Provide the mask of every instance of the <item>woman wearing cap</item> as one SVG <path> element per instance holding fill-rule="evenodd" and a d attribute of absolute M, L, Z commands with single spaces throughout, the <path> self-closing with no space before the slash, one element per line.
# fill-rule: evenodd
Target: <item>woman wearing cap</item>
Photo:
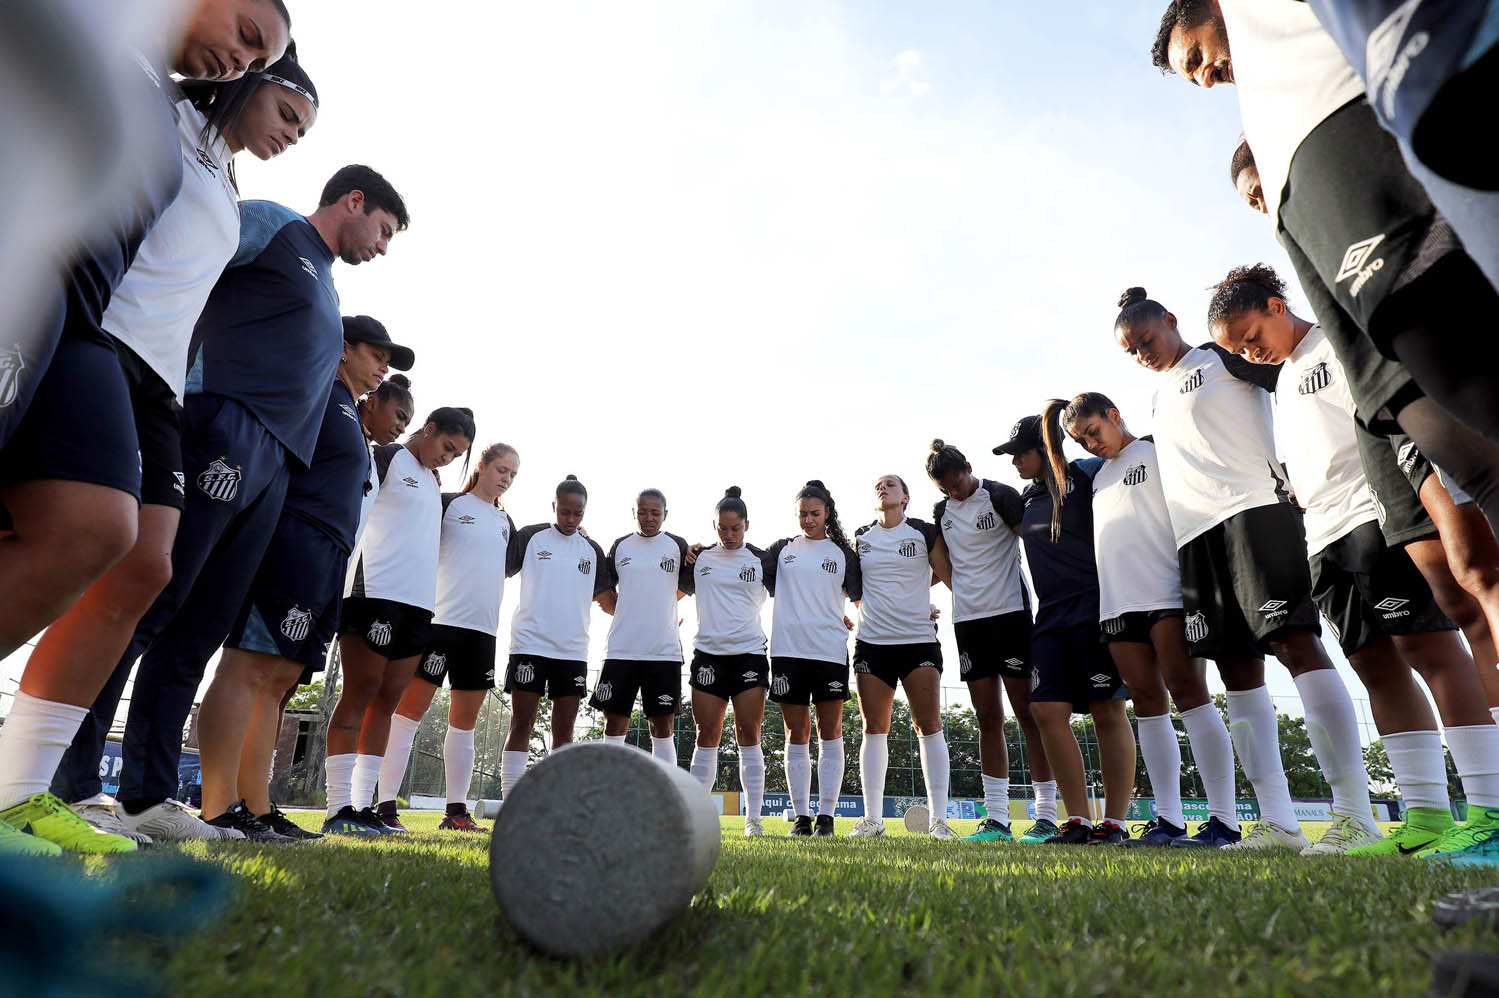
<path fill-rule="evenodd" d="M 355 570 L 340 612 L 339 627 L 343 688 L 329 724 L 327 756 L 328 816 L 322 831 L 349 834 L 404 830 L 395 819 L 384 823 L 368 806 L 390 731 L 390 718 L 431 638 L 431 622 L 436 594 L 442 513 L 437 471 L 468 451 L 476 431 L 470 409 L 445 407 L 433 411 L 403 445 L 392 444 L 374 450 L 381 486 L 357 554 Z M 389 788 L 389 802 L 394 804 L 395 788 Z"/>
<path fill-rule="evenodd" d="M 104 680 L 100 663 L 119 659 L 129 644 L 135 626 L 171 575 L 170 557 L 184 501 L 179 417 L 191 334 L 205 300 L 239 244 L 239 214 L 232 158 L 243 150 L 267 161 L 296 143 L 317 118 L 316 88 L 291 53 L 263 73 L 253 73 L 229 83 L 190 83 L 176 104 L 177 156 L 181 163 L 182 187 L 144 239 L 111 297 L 99 323 L 117 357 L 116 375 L 125 378 L 136 440 L 126 459 L 132 464 L 139 451 L 140 496 L 134 546 L 99 578 L 40 638 L 23 674 L 20 721 L 34 708 L 58 712 L 79 701 L 90 702 Z M 78 803 L 75 810 L 98 830 L 149 843 L 149 835 L 131 830 L 119 820 L 113 799 L 102 793 Z M 14 741 L 26 728 L 17 722 L 0 751 L 0 775 L 10 764 L 31 768 L 32 752 Z M 36 757 L 29 788 L 46 788 L 57 765 Z M 172 820 L 197 837 L 217 836 L 178 808 Z"/>
<path fill-rule="evenodd" d="M 1318 638 L 1319 628 L 1300 517 L 1291 503 L 1274 445 L 1269 396 L 1278 375 L 1277 369 L 1253 365 L 1213 344 L 1193 349 L 1182 339 L 1175 316 L 1137 287 L 1125 291 L 1114 327 L 1115 340 L 1138 364 L 1163 375 L 1155 406 L 1155 444 L 1181 568 L 1186 633 L 1192 656 L 1214 659 L 1226 687 L 1230 727 L 1240 765 L 1254 787 L 1262 819 L 1233 849 L 1309 848 L 1295 815 L 1280 754 L 1276 711 L 1264 683 L 1264 652 L 1272 650 L 1292 675 L 1302 697 L 1308 723 L 1327 733 L 1312 745 L 1341 816 L 1370 816 L 1367 780 L 1352 702 Z"/>
<path fill-rule="evenodd" d="M 940 683 L 942 656 L 932 619 L 930 590 L 935 580 L 951 584 L 951 567 L 939 527 L 905 515 L 911 498 L 903 478 L 894 474 L 880 477 L 874 485 L 878 519 L 856 531 L 854 545 L 863 587 L 854 655 L 854 667 L 864 728 L 860 752 L 860 771 L 865 810 L 849 837 L 872 837 L 884 834 L 883 805 L 891 712 L 897 684 L 904 689 L 919 736 L 919 754 L 931 817 L 928 833 L 935 839 L 957 839 L 946 821 L 950 758 L 941 722 Z"/>
<path fill-rule="evenodd" d="M 369 316 L 344 317 L 344 349 L 325 408 L 312 463 L 291 476 L 278 524 L 229 636 L 215 676 L 204 696 L 199 716 L 204 815 L 216 826 L 236 829 L 252 839 L 315 838 L 289 820 L 270 802 L 266 778 L 280 725 L 281 705 L 287 694 L 322 668 L 339 620 L 343 584 L 366 485 L 369 456 L 354 400 L 378 387 L 391 363 L 407 368 L 415 361 L 411 350 L 392 344 L 382 325 Z"/>
<path fill-rule="evenodd" d="M 1094 548 L 1098 565 L 1100 628 L 1108 649 L 1134 700 L 1140 748 L 1155 796 L 1156 813 L 1130 845 L 1148 846 L 1229 844 L 1241 838 L 1236 814 L 1233 751 L 1229 733 L 1207 690 L 1204 664 L 1188 655 L 1183 617 L 1180 570 L 1153 439 L 1133 436 L 1110 398 L 1092 391 L 1074 397 L 1063 413 L 1062 424 L 1075 441 L 1104 462 L 1093 478 Z M 1180 792 L 1182 756 L 1170 714 L 1170 699 L 1176 700 L 1207 795 L 1210 816 L 1195 836 L 1187 837 Z"/>
<path fill-rule="evenodd" d="M 770 646 L 772 677 L 770 699 L 780 705 L 786 728 L 786 773 L 795 815 L 791 836 L 834 836 L 834 815 L 845 769 L 842 730 L 843 703 L 850 697 L 847 643 L 848 623 L 844 615 L 844 595 L 857 603 L 863 596 L 858 560 L 844 536 L 833 498 L 820 480 L 809 480 L 796 496 L 802 535 L 777 541 L 764 554 L 765 589 L 775 598 Z M 818 771 L 820 805 L 815 830 L 810 812 L 811 765 L 809 748 L 812 731 L 811 710 L 815 706 L 820 744 Z"/>
<path fill-rule="evenodd" d="M 1036 726 L 1029 709 L 1031 685 L 1030 648 L 1032 621 L 1021 568 L 1019 535 L 1024 508 L 1018 492 L 1009 486 L 976 477 L 961 450 L 935 439 L 926 460 L 927 474 L 945 497 L 934 506 L 933 522 L 940 527 L 952 566 L 951 579 L 953 627 L 959 654 L 960 677 L 967 683 L 979 728 L 980 764 L 986 814 L 970 838 L 976 841 L 1009 841 L 1014 839 L 1009 822 L 1009 764 L 999 683 L 1001 679 L 1020 727 L 1036 797 L 1034 823 L 1020 836 L 1020 842 L 1039 843 L 1057 832 L 1056 785 Z"/>
<path fill-rule="evenodd" d="M 484 831 L 470 816 L 466 801 L 473 774 L 475 754 L 474 729 L 487 693 L 495 687 L 496 639 L 505 578 L 504 569 L 509 538 L 515 533 L 514 521 L 500 506 L 500 498 L 510 487 L 519 469 L 519 453 L 507 443 L 494 443 L 486 447 L 460 493 L 444 493 L 439 569 L 431 642 L 416 673 L 397 706 L 379 778 L 383 799 L 388 788 L 393 813 L 394 797 L 403 779 L 417 730 L 445 676 L 450 684 L 449 722 L 443 745 L 447 802 L 440 830 Z M 395 816 L 381 810 L 382 819 Z"/>
<path fill-rule="evenodd" d="M 1129 838 L 1124 819 L 1135 773 L 1135 745 L 1122 698 L 1128 694 L 1110 657 L 1099 639 L 1099 587 L 1093 547 L 1092 479 L 1101 462 L 1096 459 L 1068 462 L 1063 454 L 1060 415 L 1066 402 L 1053 399 L 1039 416 L 1027 416 L 1015 424 L 1010 440 L 995 451 L 1011 455 L 1016 473 L 1031 483 L 1021 495 L 1024 506 L 1021 535 L 1038 600 L 1031 649 L 1034 678 L 1030 705 L 1070 817 L 1047 844 L 1118 844 Z M 1091 713 L 1097 733 L 1105 795 L 1104 818 L 1093 827 L 1082 759 L 1070 722 L 1072 713 Z"/>
<path fill-rule="evenodd" d="M 525 773 L 539 702 L 544 695 L 552 701 L 551 742 L 553 750 L 573 742 L 573 728 L 581 698 L 586 689 L 590 615 L 593 601 L 603 604 L 615 583 L 602 547 L 579 531 L 587 507 L 587 489 L 571 474 L 554 489 L 554 522 L 528 525 L 512 535 L 507 548 L 505 575 L 522 575 L 521 589 L 511 628 L 510 651 L 504 687 L 512 701 L 512 719 L 501 761 L 501 797 L 508 799 L 511 790 Z"/>
<path fill-rule="evenodd" d="M 761 613 L 767 594 L 762 551 L 744 541 L 748 523 L 747 507 L 737 486 L 731 486 L 716 505 L 714 527 L 720 543 L 690 551 L 698 625 L 689 680 L 692 691 L 692 712 L 698 730 L 690 771 L 711 791 L 717 777 L 718 753 L 727 707 L 733 705 L 741 784 L 745 795 L 745 836 L 764 835 L 761 817 L 766 770 L 761 742 L 769 669 Z"/>

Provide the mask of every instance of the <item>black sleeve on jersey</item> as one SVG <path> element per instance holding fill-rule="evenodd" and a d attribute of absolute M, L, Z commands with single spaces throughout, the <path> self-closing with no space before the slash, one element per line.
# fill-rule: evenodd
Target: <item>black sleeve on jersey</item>
<path fill-rule="evenodd" d="M 1071 462 L 1080 474 L 1088 480 L 1083 484 L 1090 483 L 1104 464 L 1103 459 L 1095 457 L 1081 459 Z"/>
<path fill-rule="evenodd" d="M 373 456 L 378 480 L 383 484 L 394 456 L 399 452 L 403 445 L 392 442 L 392 444 L 374 447 Z"/>
<path fill-rule="evenodd" d="M 615 587 L 618 580 L 613 568 L 612 557 L 606 558 L 603 550 L 597 542 L 589 538 L 588 542 L 594 550 L 598 559 L 598 567 L 595 572 L 594 597 Z"/>
<path fill-rule="evenodd" d="M 613 588 L 618 582 L 619 574 L 616 559 L 617 550 L 623 540 L 632 535 L 625 535 L 615 540 L 611 546 L 603 563 L 607 568 L 609 576 L 614 580 L 608 588 Z"/>
<path fill-rule="evenodd" d="M 1230 353 L 1215 343 L 1205 344 L 1205 348 L 1210 348 L 1218 354 L 1229 374 L 1238 379 L 1254 385 L 1270 393 L 1274 393 L 1282 365 L 1266 365 L 1253 363 L 1238 355 Z"/>
<path fill-rule="evenodd" d="M 940 528 L 934 523 L 929 523 L 916 518 L 907 517 L 907 522 L 923 536 L 929 553 L 934 549 L 942 537 Z"/>
<path fill-rule="evenodd" d="M 514 576 L 522 570 L 527 547 L 531 538 L 537 533 L 548 528 L 549 524 L 532 524 L 518 531 L 512 529 L 507 547 L 505 573 L 507 577 Z"/>
<path fill-rule="evenodd" d="M 769 595 L 774 597 L 775 591 L 777 567 L 780 553 L 790 541 L 790 537 L 777 541 L 764 551 L 760 553 L 764 578 L 764 584 Z"/>
<path fill-rule="evenodd" d="M 854 533 L 854 545 L 853 545 L 855 560 L 857 560 L 858 554 L 858 538 L 868 532 L 875 524 L 871 523 L 857 527 Z"/>
<path fill-rule="evenodd" d="M 842 547 L 845 557 L 845 569 L 843 583 L 843 587 L 850 600 L 857 603 L 862 600 L 862 573 L 860 563 L 856 553 L 846 545 Z"/>
<path fill-rule="evenodd" d="M 513 518 L 506 512 L 502 510 L 503 515 L 504 515 L 509 526 L 508 535 L 512 538 L 516 535 L 517 529 Z"/>
<path fill-rule="evenodd" d="M 760 574 L 760 581 L 762 586 L 766 585 L 765 573 L 764 566 L 767 555 L 766 551 L 746 542 L 743 546 L 747 550 L 757 559 L 759 560 L 762 566 L 762 570 Z M 699 555 L 701 558 L 702 551 Z"/>
<path fill-rule="evenodd" d="M 940 525 L 944 517 L 946 507 L 948 500 L 945 498 L 934 504 L 932 518 L 932 523 Z"/>
<path fill-rule="evenodd" d="M 990 480 L 982 480 L 981 486 L 988 491 L 991 503 L 1000 517 L 1006 525 L 1012 528 L 1019 526 L 1024 516 L 1024 504 L 1020 494 L 1012 487 Z"/>
<path fill-rule="evenodd" d="M 444 516 L 453 501 L 460 495 L 465 493 L 441 493 L 441 509 Z"/>
<path fill-rule="evenodd" d="M 691 595 L 695 594 L 695 574 L 692 566 L 687 563 L 687 557 L 689 550 L 689 546 L 685 539 L 677 535 L 668 533 L 667 536 L 676 542 L 679 550 L 678 565 L 678 580 L 677 587 L 679 591 Z"/>

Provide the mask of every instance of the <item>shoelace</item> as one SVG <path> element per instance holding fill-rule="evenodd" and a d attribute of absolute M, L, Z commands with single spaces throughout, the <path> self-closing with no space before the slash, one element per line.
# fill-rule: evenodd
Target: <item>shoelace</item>
<path fill-rule="evenodd" d="M 1159 819 L 1153 819 L 1143 824 L 1136 824 L 1132 829 L 1132 833 L 1137 837 L 1142 837 L 1151 833 L 1159 827 Z"/>

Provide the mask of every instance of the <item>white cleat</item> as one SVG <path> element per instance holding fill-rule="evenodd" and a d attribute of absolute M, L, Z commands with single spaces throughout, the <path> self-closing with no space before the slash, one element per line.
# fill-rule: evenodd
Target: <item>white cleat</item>
<path fill-rule="evenodd" d="M 1260 820 L 1253 829 L 1244 835 L 1240 842 L 1224 847 L 1229 850 L 1250 851 L 1254 850 L 1293 849 L 1299 851 L 1309 847 L 1310 843 L 1299 826 L 1294 830 L 1287 830 L 1265 820 Z"/>
<path fill-rule="evenodd" d="M 957 840 L 959 837 L 948 825 L 944 819 L 938 819 L 931 824 L 928 830 L 928 834 L 934 839 L 947 840 Z"/>
<path fill-rule="evenodd" d="M 74 811 L 92 826 L 102 832 L 124 836 L 136 842 L 139 847 L 152 844 L 153 840 L 149 835 L 128 826 L 121 819 L 121 812 L 115 799 L 106 794 L 102 793 L 70 805 Z"/>
<path fill-rule="evenodd" d="M 221 830 L 208 824 L 195 816 L 180 802 L 168 800 L 133 816 L 120 809 L 120 818 L 132 830 L 149 835 L 155 842 L 177 842 L 197 840 L 213 841 L 231 837 L 220 834 Z M 243 837 L 237 833 L 234 838 Z"/>
<path fill-rule="evenodd" d="M 1360 822 L 1355 818 L 1334 813 L 1334 822 L 1318 842 L 1309 845 L 1301 850 L 1301 855 L 1336 855 L 1346 853 L 1351 849 L 1380 841 L 1384 837 L 1381 832 Z"/>
<path fill-rule="evenodd" d="M 765 833 L 762 818 L 758 816 L 747 816 L 745 820 L 744 829 L 744 835 L 747 837 L 763 837 Z"/>
<path fill-rule="evenodd" d="M 846 837 L 878 837 L 884 835 L 886 830 L 882 819 L 866 816 L 859 819 L 852 831 L 846 834 Z"/>

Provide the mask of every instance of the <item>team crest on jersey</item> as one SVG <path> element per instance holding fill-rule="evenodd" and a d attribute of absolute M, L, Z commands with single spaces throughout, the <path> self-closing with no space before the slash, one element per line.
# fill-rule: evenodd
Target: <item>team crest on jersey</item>
<path fill-rule="evenodd" d="M 1320 362 L 1302 376 L 1298 386 L 1298 395 L 1311 395 L 1329 386 L 1332 379 L 1326 362 Z"/>
<path fill-rule="evenodd" d="M 592 566 L 591 559 L 585 558 L 580 558 L 577 568 L 581 574 L 588 574 Z"/>
<path fill-rule="evenodd" d="M 871 668 L 868 662 L 863 659 L 855 659 L 853 666 L 853 671 L 857 674 L 871 674 Z"/>
<path fill-rule="evenodd" d="M 1121 616 L 1101 622 L 1101 627 L 1104 633 L 1112 636 L 1117 635 L 1123 632 L 1125 627 L 1125 619 Z"/>
<path fill-rule="evenodd" d="M 598 702 L 606 702 L 612 699 L 613 695 L 612 683 L 607 681 L 599 683 L 595 690 L 594 697 Z"/>
<path fill-rule="evenodd" d="M 675 558 L 670 556 L 665 556 L 661 559 L 660 568 L 665 572 L 674 574 L 677 570 L 677 562 Z"/>
<path fill-rule="evenodd" d="M 909 558 L 918 557 L 921 553 L 920 548 L 914 540 L 907 540 L 900 545 L 898 551 L 901 556 Z"/>
<path fill-rule="evenodd" d="M 997 524 L 997 519 L 993 511 L 989 511 L 979 516 L 975 523 L 976 530 L 994 530 Z"/>
<path fill-rule="evenodd" d="M 783 675 L 776 675 L 772 682 L 772 693 L 778 696 L 783 696 L 789 693 L 790 687 L 789 680 Z"/>
<path fill-rule="evenodd" d="M 742 581 L 750 583 L 757 581 L 757 566 L 753 565 L 746 565 L 739 571 L 739 577 Z"/>
<path fill-rule="evenodd" d="M 469 525 L 477 522 L 475 517 L 466 514 L 458 517 L 457 522 L 465 525 Z"/>
<path fill-rule="evenodd" d="M 622 568 L 627 566 L 631 563 L 632 559 L 630 556 L 624 556 L 618 559 L 618 567 Z"/>
<path fill-rule="evenodd" d="M 367 634 L 368 642 L 377 647 L 383 647 L 389 644 L 392 636 L 392 628 L 389 622 L 375 621 L 371 625 Z"/>
<path fill-rule="evenodd" d="M 339 409 L 346 417 L 357 423 L 359 422 L 358 414 L 353 406 L 343 403 L 339 403 Z"/>
<path fill-rule="evenodd" d="M 301 642 L 308 636 L 312 615 L 310 611 L 302 610 L 293 605 L 288 611 L 280 626 L 281 631 L 290 641 Z"/>
<path fill-rule="evenodd" d="M 1142 484 L 1146 482 L 1148 478 L 1146 466 L 1142 463 L 1131 468 L 1124 475 L 1122 481 L 1125 486 L 1133 486 Z"/>
<path fill-rule="evenodd" d="M 831 558 L 828 558 L 823 561 L 821 566 L 824 571 L 830 574 L 836 574 L 838 570 L 838 565 L 837 561 Z"/>
<path fill-rule="evenodd" d="M 25 366 L 24 359 L 19 350 L 6 349 L 0 351 L 0 408 L 8 407 L 15 402 L 19 393 L 20 375 Z"/>
<path fill-rule="evenodd" d="M 1201 642 L 1208 636 L 1209 628 L 1204 615 L 1200 610 L 1185 617 L 1184 621 L 1185 635 L 1189 642 Z"/>
<path fill-rule="evenodd" d="M 703 665 L 698 668 L 697 673 L 697 680 L 699 685 L 706 686 L 711 685 L 715 679 L 715 671 L 709 666 Z"/>
<path fill-rule="evenodd" d="M 515 682 L 522 685 L 529 684 L 533 682 L 535 678 L 535 672 L 533 664 L 527 660 L 523 660 L 516 663 L 514 669 L 514 674 Z"/>
<path fill-rule="evenodd" d="M 198 487 L 211 498 L 219 501 L 230 502 L 237 496 L 242 477 L 240 470 L 231 467 L 222 459 L 215 459 L 196 479 Z"/>
<path fill-rule="evenodd" d="M 967 652 L 960 652 L 959 661 L 961 675 L 966 675 L 971 672 L 972 666 L 971 658 Z"/>
<path fill-rule="evenodd" d="M 407 476 L 402 479 L 403 484 L 411 488 L 419 488 L 419 483 L 417 479 Z"/>
<path fill-rule="evenodd" d="M 444 653 L 434 652 L 428 655 L 423 664 L 423 670 L 433 676 L 441 676 L 445 670 L 446 664 L 446 657 Z"/>
<path fill-rule="evenodd" d="M 1179 394 L 1187 394 L 1200 388 L 1204 382 L 1204 369 L 1198 368 L 1189 375 L 1183 382 L 1179 388 Z"/>
<path fill-rule="evenodd" d="M 299 257 L 302 269 L 316 280 L 318 279 L 318 272 L 316 267 L 311 261 L 304 257 Z"/>

